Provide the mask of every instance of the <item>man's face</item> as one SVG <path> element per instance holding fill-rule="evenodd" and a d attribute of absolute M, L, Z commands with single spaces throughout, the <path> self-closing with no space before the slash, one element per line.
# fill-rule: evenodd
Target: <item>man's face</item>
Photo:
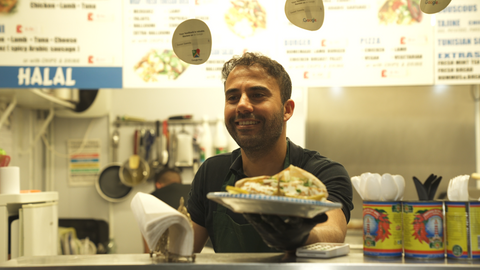
<path fill-rule="evenodd" d="M 255 65 L 250 67 L 238 66 L 229 74 L 225 84 L 225 108 L 224 112 L 226 127 L 232 137 L 242 149 L 247 150 L 256 151 L 267 148 L 275 143 L 281 135 L 284 127 L 284 108 L 281 99 L 280 90 L 276 80 L 265 72 L 263 68 Z"/>

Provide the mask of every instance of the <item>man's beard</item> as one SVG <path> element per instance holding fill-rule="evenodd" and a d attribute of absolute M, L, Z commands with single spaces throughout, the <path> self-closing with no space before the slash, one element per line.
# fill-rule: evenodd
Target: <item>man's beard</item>
<path fill-rule="evenodd" d="M 226 124 L 227 130 L 232 137 L 247 155 L 260 155 L 264 152 L 268 151 L 275 144 L 282 134 L 284 122 L 283 121 L 283 107 L 279 113 L 275 114 L 271 120 L 272 121 L 266 121 L 264 117 L 251 114 L 240 114 L 235 117 L 231 117 Z M 255 135 L 242 135 L 236 128 L 235 120 L 239 120 L 242 119 L 253 119 L 260 120 L 263 126 Z"/>

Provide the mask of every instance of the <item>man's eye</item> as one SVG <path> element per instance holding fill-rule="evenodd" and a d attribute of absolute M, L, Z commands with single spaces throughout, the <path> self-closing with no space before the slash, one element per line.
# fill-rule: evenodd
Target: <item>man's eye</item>
<path fill-rule="evenodd" d="M 252 95 L 254 98 L 260 98 L 264 97 L 264 94 L 258 93 L 256 93 Z"/>
<path fill-rule="evenodd" d="M 227 99 L 227 101 L 234 101 L 238 99 L 238 97 L 236 96 L 228 96 Z"/>

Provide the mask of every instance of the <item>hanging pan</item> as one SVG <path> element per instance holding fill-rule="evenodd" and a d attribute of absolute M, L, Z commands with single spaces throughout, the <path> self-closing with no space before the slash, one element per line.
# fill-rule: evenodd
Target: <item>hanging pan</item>
<path fill-rule="evenodd" d="M 134 154 L 126 161 L 122 164 L 119 170 L 119 174 L 120 180 L 125 186 L 133 187 L 139 184 L 144 182 L 148 179 L 150 172 L 150 167 L 147 161 L 143 157 L 143 149 L 144 135 L 140 130 L 136 130 L 134 134 Z"/>
<path fill-rule="evenodd" d="M 119 140 L 119 134 L 116 128 L 113 133 L 112 141 L 113 151 L 113 158 L 114 162 L 102 170 L 95 184 L 97 191 L 101 197 L 110 202 L 120 202 L 127 198 L 128 195 L 132 189 L 132 187 L 126 186 L 121 182 L 119 172 L 120 172 L 121 164 L 117 163 L 117 151 Z"/>

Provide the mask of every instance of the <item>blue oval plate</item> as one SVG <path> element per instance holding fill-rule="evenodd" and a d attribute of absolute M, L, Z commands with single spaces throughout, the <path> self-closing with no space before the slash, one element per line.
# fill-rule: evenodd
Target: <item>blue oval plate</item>
<path fill-rule="evenodd" d="M 342 207 L 341 203 L 314 201 L 316 200 L 299 199 L 281 196 L 275 196 L 256 194 L 233 194 L 226 192 L 211 192 L 207 194 L 207 198 L 220 204 L 237 213 L 247 213 L 270 214 L 285 216 L 296 216 L 306 218 L 312 218 L 319 214 L 323 213 L 330 210 L 337 209 Z"/>

